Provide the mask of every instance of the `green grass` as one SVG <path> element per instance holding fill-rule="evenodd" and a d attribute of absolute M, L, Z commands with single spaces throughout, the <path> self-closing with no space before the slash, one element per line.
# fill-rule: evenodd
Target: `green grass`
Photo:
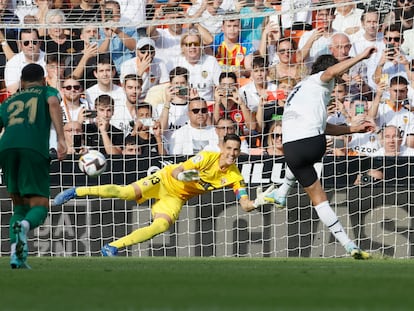
<path fill-rule="evenodd" d="M 2 257 L 0 261 L 0 310 L 39 310 L 43 311 L 54 310 L 60 311 L 69 310 L 201 310 L 377 310 L 413 310 L 414 261 L 406 260 L 377 259 L 368 261 L 356 261 L 352 259 L 306 259 L 192 258 L 28 258 L 33 270 L 10 270 L 7 257 Z"/>

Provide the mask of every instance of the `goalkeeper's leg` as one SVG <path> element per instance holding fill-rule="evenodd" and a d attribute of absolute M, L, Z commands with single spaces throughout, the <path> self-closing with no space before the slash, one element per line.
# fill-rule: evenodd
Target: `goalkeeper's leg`
<path fill-rule="evenodd" d="M 105 198 L 117 198 L 130 201 L 133 200 L 138 200 L 140 197 L 140 192 L 138 186 L 132 184 L 124 186 L 117 185 L 113 184 L 109 184 L 107 185 L 78 187 L 75 189 L 77 197 L 81 197 L 90 195 Z"/>
<path fill-rule="evenodd" d="M 127 235 L 117 240 L 110 243 L 108 245 L 118 248 L 122 248 L 130 246 L 139 243 L 143 242 L 152 238 L 155 236 L 168 230 L 170 226 L 170 222 L 166 218 L 162 217 L 158 217 L 154 219 L 152 224 L 148 226 L 138 229 Z"/>

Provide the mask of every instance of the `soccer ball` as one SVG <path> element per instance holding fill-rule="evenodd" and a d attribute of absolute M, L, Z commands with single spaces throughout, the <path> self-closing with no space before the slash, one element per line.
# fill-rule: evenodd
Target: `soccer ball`
<path fill-rule="evenodd" d="M 90 150 L 85 154 L 84 154 L 79 158 L 78 165 L 80 170 L 84 173 L 91 177 L 95 177 L 101 175 L 105 170 L 107 165 L 105 156 L 103 154 L 96 150 Z"/>

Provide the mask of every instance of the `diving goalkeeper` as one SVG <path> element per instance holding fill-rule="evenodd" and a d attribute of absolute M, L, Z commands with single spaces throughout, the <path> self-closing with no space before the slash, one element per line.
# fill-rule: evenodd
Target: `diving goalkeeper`
<path fill-rule="evenodd" d="M 224 142 L 220 152 L 209 152 L 203 151 L 182 163 L 169 165 L 156 172 L 129 185 L 123 186 L 110 184 L 98 186 L 70 188 L 58 194 L 54 200 L 54 205 L 59 205 L 77 197 L 82 197 L 90 195 L 107 198 L 118 198 L 126 200 L 134 200 L 139 204 L 152 198 L 156 199 L 151 210 L 153 221 L 150 225 L 136 230 L 129 234 L 102 247 L 101 251 L 103 256 L 116 256 L 119 249 L 133 245 L 150 239 L 157 235 L 166 231 L 178 218 L 183 205 L 190 198 L 216 189 L 228 186 L 232 188 L 243 210 L 249 212 L 266 203 L 273 203 L 272 195 L 273 185 L 264 192 L 258 187 L 256 200 L 251 201 L 248 196 L 244 180 L 238 168 L 235 163 L 240 154 L 241 139 L 236 134 L 229 134 L 224 137 Z"/>

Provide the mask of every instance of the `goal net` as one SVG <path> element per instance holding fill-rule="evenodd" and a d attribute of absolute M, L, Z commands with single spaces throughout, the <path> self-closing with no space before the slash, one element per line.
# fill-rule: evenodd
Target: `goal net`
<path fill-rule="evenodd" d="M 290 192 L 285 209 L 276 209 L 269 204 L 250 213 L 243 212 L 232 191 L 228 189 L 220 189 L 191 199 L 183 206 L 179 219 L 168 231 L 140 244 L 120 250 L 120 256 L 229 257 L 345 257 L 345 251 L 318 218 L 303 188 L 296 184 Z M 362 249 L 375 253 L 396 258 L 411 258 L 413 252 L 411 238 L 413 234 L 412 222 L 411 169 L 411 157 L 386 157 L 352 156 L 347 153 L 328 153 L 315 167 L 326 191 L 331 205 L 348 234 Z M 103 245 L 150 224 L 152 220 L 151 212 L 152 200 L 141 204 L 115 199 L 88 197 L 73 200 L 61 206 L 51 206 L 49 214 L 44 224 L 29 234 L 29 254 L 36 256 L 100 256 L 100 250 Z M 257 24 L 271 20 L 278 24 L 280 32 L 299 45 L 300 38 L 317 27 L 315 19 L 316 11 L 324 8 L 328 9 L 354 4 L 356 9 L 364 9 L 368 6 L 378 9 L 378 31 L 395 8 L 395 1 L 351 1 L 334 4 L 330 1 L 314 1 L 279 1 L 264 3 L 275 11 L 261 9 L 219 14 L 207 18 L 203 16 L 161 20 L 150 18 L 137 22 L 136 17 L 123 19 L 116 26 L 138 29 L 137 36 L 144 36 L 143 27 L 155 27 L 159 30 L 185 23 L 184 29 L 198 23 L 212 28 L 226 20 L 243 19 L 250 29 L 242 29 L 252 41 L 248 42 L 257 55 L 262 55 L 268 64 L 269 75 L 276 86 L 283 76 L 277 66 L 282 61 L 278 58 L 275 42 L 266 42 L 264 51 L 260 52 L 260 38 L 257 33 L 265 33 L 264 28 L 256 28 Z M 178 155 L 116 155 L 108 156 L 108 168 L 100 177 L 92 178 L 80 172 L 77 163 L 79 155 L 69 155 L 63 162 L 51 161 L 51 198 L 62 190 L 75 186 L 111 184 L 129 184 L 171 163 L 177 163 L 189 157 Z M 250 154 L 243 154 L 238 161 L 239 168 L 247 184 L 250 197 L 255 199 L 256 187 L 282 184 L 286 169 L 284 157 L 265 153 L 267 134 L 260 132 L 255 134 L 262 143 L 257 149 L 251 145 Z M 1 212 L 0 249 L 2 257 L 10 255 L 9 236 L 9 220 L 12 214 L 12 205 L 3 182 L 0 188 L 2 195 L 0 200 Z M 84 27 L 91 26 L 101 29 L 115 26 L 104 22 L 63 23 L 61 27 L 73 34 L 80 33 Z M 134 11 L 143 11 L 134 7 L 135 0 L 121 1 L 121 15 Z M 180 54 L 180 47 L 172 45 L 163 55 L 165 62 Z M 5 29 L 29 27 L 50 27 L 50 25 L 29 24 L 21 25 L 4 25 Z M 367 173 L 374 169 L 382 171 L 382 179 Z M 235 10 L 233 1 L 224 1 L 227 10 Z M 162 4 L 153 7 L 147 6 L 147 14 L 153 14 Z M 192 6 L 189 2 L 181 6 L 185 11 Z M 242 79 L 238 71 L 239 82 L 249 82 L 248 78 Z M 304 60 L 304 67 L 309 66 L 308 60 Z M 273 121 L 280 117 L 276 114 Z"/>

